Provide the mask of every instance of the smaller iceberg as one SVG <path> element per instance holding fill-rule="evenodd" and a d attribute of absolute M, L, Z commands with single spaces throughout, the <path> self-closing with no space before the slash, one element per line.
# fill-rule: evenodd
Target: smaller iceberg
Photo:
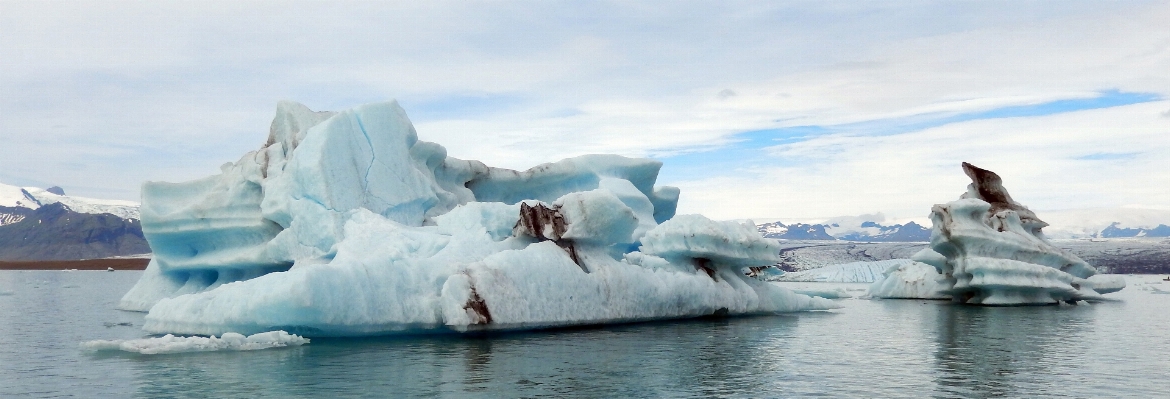
<path fill-rule="evenodd" d="M 876 298 L 949 298 L 958 303 L 985 305 L 1037 305 L 1100 299 L 1101 295 L 1122 290 L 1125 286 L 1124 278 L 1116 275 L 1098 275 L 1096 269 L 1080 258 L 1051 244 L 1041 230 L 1049 225 L 1038 218 L 1035 213 L 1012 199 L 996 173 L 963 162 L 963 171 L 973 180 L 959 200 L 933 206 L 931 214 L 932 223 L 931 247 L 915 255 L 914 263 L 887 270 L 883 279 L 871 285 L 869 296 Z"/>
<path fill-rule="evenodd" d="M 951 299 L 950 293 L 944 292 L 949 288 L 942 284 L 941 276 L 933 263 L 940 263 L 946 259 L 932 250 L 927 248 L 914 255 L 911 260 L 904 260 L 891 266 L 881 274 L 881 278 L 876 279 L 869 288 L 866 296 L 873 298 L 900 299 Z"/>
<path fill-rule="evenodd" d="M 80 344 L 81 349 L 94 352 L 107 351 L 122 351 L 149 355 L 219 351 L 240 351 L 255 350 L 303 345 L 308 344 L 311 340 L 283 331 L 271 331 L 247 336 L 232 332 L 225 333 L 219 337 L 179 337 L 169 334 L 161 337 L 129 340 L 97 340 L 84 342 Z"/>

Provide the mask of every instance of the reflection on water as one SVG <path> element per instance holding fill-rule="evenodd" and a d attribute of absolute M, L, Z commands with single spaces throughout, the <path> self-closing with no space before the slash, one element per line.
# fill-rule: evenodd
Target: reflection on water
<path fill-rule="evenodd" d="M 1092 333 L 1093 307 L 990 307 L 942 306 L 938 315 L 938 345 L 936 356 L 938 371 L 936 379 L 940 397 L 994 397 L 1027 396 L 1032 392 L 1046 392 L 1061 391 L 1060 379 L 1052 377 L 1064 372 L 1077 359 L 1075 354 Z"/>
<path fill-rule="evenodd" d="M 846 300 L 838 311 L 761 317 L 706 319 L 491 335 L 342 339 L 315 339 L 307 346 L 271 350 L 151 356 L 118 353 L 86 354 L 77 349 L 78 341 L 141 337 L 142 314 L 111 310 L 119 295 L 133 283 L 137 275 L 122 272 L 81 275 L 51 271 L 19 275 L 0 272 L 0 289 L 13 292 L 0 300 L 0 397 L 21 396 L 258 398 L 263 397 L 567 397 L 682 397 L 742 396 L 928 397 L 1164 397 L 1161 382 L 1170 366 L 1168 297 L 1134 289 L 1113 302 L 1071 307 L 979 308 L 934 301 Z"/>
<path fill-rule="evenodd" d="M 941 306 L 937 318 L 936 397 L 1048 397 L 1093 396 L 1165 397 L 1167 389 L 1161 387 L 1169 361 L 1163 351 L 1167 346 L 1167 329 L 1170 325 L 1164 311 L 1151 318 L 1144 317 L 1155 309 L 1165 309 L 1168 303 L 1135 289 L 1113 301 L 1081 306 L 1014 307 L 987 307 Z"/>
<path fill-rule="evenodd" d="M 310 345 L 286 349 L 227 353 L 204 353 L 170 356 L 124 356 L 135 370 L 137 394 L 142 397 L 173 396 L 180 392 L 217 397 L 313 396 L 332 391 L 340 395 L 467 396 L 576 396 L 609 397 L 715 396 L 731 393 L 759 392 L 762 378 L 772 372 L 766 368 L 794 326 L 794 318 L 760 317 L 742 319 L 715 319 L 469 337 L 449 336 L 314 340 Z"/>

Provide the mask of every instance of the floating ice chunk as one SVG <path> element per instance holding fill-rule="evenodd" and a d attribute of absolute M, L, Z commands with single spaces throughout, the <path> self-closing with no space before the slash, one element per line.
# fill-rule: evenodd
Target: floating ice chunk
<path fill-rule="evenodd" d="M 1088 288 L 1100 294 L 1106 294 L 1119 291 L 1126 287 L 1126 282 L 1123 276 L 1119 275 L 1097 274 L 1085 279 L 1088 284 Z"/>
<path fill-rule="evenodd" d="M 894 265 L 884 272 L 882 278 L 871 284 L 866 295 L 871 298 L 926 299 L 951 299 L 950 295 L 944 291 L 947 287 L 939 283 L 943 276 L 938 273 L 934 266 L 915 261 Z"/>
<path fill-rule="evenodd" d="M 580 247 L 580 265 L 552 241 L 530 244 L 517 238 L 495 239 L 483 229 L 447 230 L 450 213 L 435 228 L 412 229 L 369 213 L 358 213 L 347 225 L 347 239 L 339 245 L 337 257 L 327 264 L 311 265 L 222 286 L 212 291 L 161 300 L 146 317 L 145 331 L 211 334 L 222 330 L 259 331 L 276 326 L 313 335 L 367 335 L 419 332 L 464 331 L 478 329 L 515 329 L 700 316 L 722 312 L 739 314 L 838 308 L 830 301 L 800 295 L 722 269 L 714 277 L 695 270 L 691 265 L 656 268 L 614 260 L 603 247 Z M 630 256 L 669 265 L 666 260 L 634 253 Z M 457 209 L 451 213 L 480 217 L 485 209 L 474 212 Z M 470 204 L 466 208 L 490 204 Z"/>
<path fill-rule="evenodd" d="M 271 331 L 247 336 L 231 332 L 225 333 L 219 337 L 180 337 L 169 334 L 162 337 L 130 340 L 98 340 L 82 342 L 80 348 L 87 351 L 123 351 L 148 355 L 219 351 L 244 351 L 304 345 L 310 343 L 309 339 L 287 333 L 283 331 Z"/>
<path fill-rule="evenodd" d="M 1002 185 L 1001 177 L 992 172 L 963 162 L 963 170 L 973 181 L 959 200 L 932 207 L 932 222 L 931 249 L 936 254 L 925 251 L 915 256 L 919 261 L 931 264 L 942 277 L 937 282 L 943 287 L 936 291 L 925 285 L 917 288 L 930 288 L 926 292 L 944 294 L 961 303 L 991 305 L 1052 304 L 1063 301 L 1073 303 L 1079 300 L 1099 298 L 1101 293 L 1117 291 L 1124 287 L 1124 279 L 1099 277 L 1094 280 L 1087 280 L 1096 274 L 1096 269 L 1076 256 L 1051 244 L 1040 230 L 1048 225 L 1027 208 L 1013 200 Z M 898 277 L 874 284 L 873 296 L 900 295 L 918 292 L 904 287 L 905 283 L 926 276 L 895 271 L 891 275 Z"/>

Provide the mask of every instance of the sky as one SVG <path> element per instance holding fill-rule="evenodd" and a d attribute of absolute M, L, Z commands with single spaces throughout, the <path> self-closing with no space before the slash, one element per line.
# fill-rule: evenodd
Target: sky
<path fill-rule="evenodd" d="M 371 102 L 398 100 L 416 126 L 420 139 L 444 144 L 451 156 L 518 170 L 592 152 L 662 160 L 659 183 L 681 188 L 680 213 L 701 213 L 716 219 L 806 219 L 880 212 L 891 217 L 926 219 L 931 205 L 956 199 L 969 183 L 959 165 L 964 161 L 998 172 L 1016 200 L 1038 210 L 1114 207 L 1170 209 L 1170 1 L 840 2 L 714 1 L 652 2 L 456 1 L 412 2 L 35 2 L 0 0 L 0 183 L 27 186 L 61 186 L 72 195 L 137 201 L 142 181 L 184 181 L 218 173 L 220 166 L 264 145 L 277 101 L 294 100 L 317 110 L 341 110 Z"/>

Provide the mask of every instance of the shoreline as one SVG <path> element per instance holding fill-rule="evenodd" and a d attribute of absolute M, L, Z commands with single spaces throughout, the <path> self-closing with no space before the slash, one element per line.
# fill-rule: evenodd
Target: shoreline
<path fill-rule="evenodd" d="M 145 270 L 150 260 L 149 258 L 125 258 L 121 259 L 104 259 L 70 260 L 24 261 L 0 261 L 0 270 L 107 270 L 112 267 L 115 270 Z"/>

